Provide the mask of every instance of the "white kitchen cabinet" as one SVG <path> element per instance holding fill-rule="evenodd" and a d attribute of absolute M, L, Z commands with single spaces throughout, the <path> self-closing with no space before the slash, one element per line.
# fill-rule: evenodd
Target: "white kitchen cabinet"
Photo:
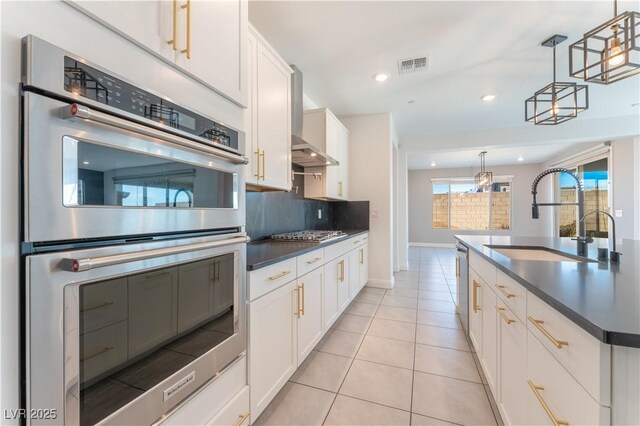
<path fill-rule="evenodd" d="M 297 320 L 298 305 L 297 292 L 297 283 L 295 280 L 249 303 L 249 345 L 248 349 L 249 361 L 251 414 L 253 418 L 257 418 L 293 374 L 298 367 Z"/>
<path fill-rule="evenodd" d="M 349 270 L 348 255 L 345 255 L 338 259 L 338 281 L 337 279 L 338 287 L 338 308 L 340 314 L 344 311 L 351 301 L 349 291 Z"/>
<path fill-rule="evenodd" d="M 483 287 L 479 277 L 471 267 L 469 270 L 469 293 L 470 297 L 469 310 L 469 337 L 474 347 L 478 357 L 482 359 L 482 319 L 483 321 L 482 311 L 483 307 L 481 306 L 482 302 Z"/>
<path fill-rule="evenodd" d="M 359 248 L 359 279 L 360 289 L 365 286 L 368 281 L 368 271 L 369 265 L 368 248 L 368 244 L 365 244 Z"/>
<path fill-rule="evenodd" d="M 322 179 L 317 179 L 312 176 L 305 176 L 305 197 L 315 199 L 348 200 L 348 153 L 349 133 L 346 128 L 328 108 L 304 111 L 303 130 L 303 139 L 315 146 L 339 162 L 337 166 L 318 167 L 304 169 L 308 172 L 322 173 Z"/>
<path fill-rule="evenodd" d="M 247 184 L 256 187 L 291 190 L 291 69 L 259 33 L 254 27 L 249 26 L 248 39 L 248 57 L 249 71 L 248 86 L 249 90 L 248 109 L 245 113 L 245 125 L 247 137 L 247 155 L 250 159 L 247 176 Z"/>
<path fill-rule="evenodd" d="M 500 370 L 499 379 L 499 392 L 496 396 L 496 401 L 500 407 L 506 424 L 517 425 L 529 424 L 526 414 L 527 410 L 526 402 L 529 397 L 526 374 L 526 345 L 527 331 L 526 327 L 506 305 L 498 301 L 497 308 L 500 309 L 498 321 L 499 351 L 498 357 Z"/>
<path fill-rule="evenodd" d="M 348 272 L 349 293 L 349 297 L 352 301 L 359 292 L 362 287 L 361 282 L 361 266 L 360 262 L 361 256 L 361 249 L 356 249 L 349 252 L 347 256 Z"/>
<path fill-rule="evenodd" d="M 178 280 L 178 267 L 128 277 L 128 353 L 131 358 L 164 342 L 177 334 Z"/>
<path fill-rule="evenodd" d="M 324 268 L 318 268 L 297 279 L 297 286 L 296 297 L 298 298 L 297 331 L 297 360 L 299 366 L 313 349 L 322 337 L 324 329 L 322 315 L 322 290 L 324 278 Z"/>
<path fill-rule="evenodd" d="M 213 316 L 213 296 L 214 274 L 213 275 L 214 264 L 211 258 L 203 261 L 195 262 L 184 265 L 178 266 L 178 334 L 186 331 L 204 322 Z"/>
<path fill-rule="evenodd" d="M 497 329 L 497 317 L 496 304 L 497 298 L 490 286 L 485 284 L 482 291 L 481 305 L 482 323 L 482 354 L 480 361 L 484 368 L 486 378 L 493 395 L 497 395 L 498 360 L 497 357 L 498 346 Z"/>
<path fill-rule="evenodd" d="M 340 310 L 338 304 L 338 292 L 340 273 L 340 258 L 327 262 L 324 267 L 325 274 L 323 302 L 324 318 L 324 329 L 328 330 L 340 315 Z"/>
<path fill-rule="evenodd" d="M 225 311 L 231 307 L 234 303 L 234 287 L 233 283 L 236 277 L 235 258 L 234 254 L 227 254 L 215 259 L 214 267 L 213 286 L 213 316 Z"/>
<path fill-rule="evenodd" d="M 119 2 L 97 1 L 74 1 L 67 2 L 72 6 L 114 31 L 159 57 L 179 67 L 199 81 L 241 106 L 247 106 L 247 44 L 248 0 L 205 1 L 178 0 L 172 1 L 127 1 Z"/>

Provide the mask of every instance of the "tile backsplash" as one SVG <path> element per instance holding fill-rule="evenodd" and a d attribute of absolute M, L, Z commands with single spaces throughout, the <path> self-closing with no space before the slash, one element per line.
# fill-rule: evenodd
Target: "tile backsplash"
<path fill-rule="evenodd" d="M 298 188 L 298 193 L 294 190 L 287 192 L 282 191 L 272 192 L 246 192 L 246 232 L 252 240 L 264 238 L 276 233 L 289 232 L 310 229 L 369 229 L 369 201 L 338 202 L 304 199 L 303 189 L 304 185 L 303 176 L 296 176 L 293 186 Z M 321 218 L 318 218 L 318 210 L 321 210 Z"/>

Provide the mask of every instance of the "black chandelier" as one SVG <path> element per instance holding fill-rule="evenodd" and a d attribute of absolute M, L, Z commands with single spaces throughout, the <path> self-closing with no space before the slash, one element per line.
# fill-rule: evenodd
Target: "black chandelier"
<path fill-rule="evenodd" d="M 614 18 L 585 33 L 583 38 L 569 46 L 570 76 L 589 82 L 604 84 L 610 84 L 627 78 L 640 73 L 640 13 L 627 11 L 617 15 L 617 0 L 614 0 Z"/>
<path fill-rule="evenodd" d="M 539 90 L 532 96 L 525 101 L 525 115 L 526 121 L 531 121 L 538 125 L 556 125 L 577 117 L 577 114 L 588 109 L 588 86 L 569 82 L 556 82 L 556 46 L 568 37 L 561 35 L 555 35 L 543 42 L 542 46 L 553 48 L 553 82 Z"/>

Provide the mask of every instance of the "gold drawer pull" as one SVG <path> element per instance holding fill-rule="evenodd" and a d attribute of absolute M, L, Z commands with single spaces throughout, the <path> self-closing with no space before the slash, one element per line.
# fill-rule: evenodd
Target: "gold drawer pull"
<path fill-rule="evenodd" d="M 273 281 L 285 276 L 291 273 L 291 271 L 284 271 L 280 273 L 270 277 L 268 277 L 268 280 Z"/>
<path fill-rule="evenodd" d="M 512 293 L 509 293 L 506 289 L 508 288 L 504 285 L 496 285 L 497 289 L 506 297 L 508 298 L 512 298 L 516 297 L 516 295 Z"/>
<path fill-rule="evenodd" d="M 477 290 L 481 287 L 479 283 L 475 280 L 473 280 L 472 304 L 472 308 L 475 314 L 476 313 L 481 310 L 481 308 L 478 304 L 478 294 Z"/>
<path fill-rule="evenodd" d="M 187 0 L 185 4 L 181 5 L 181 9 L 186 9 L 187 15 L 187 19 L 186 44 L 186 48 L 181 50 L 181 52 L 186 54 L 187 59 L 191 59 L 191 0 Z"/>
<path fill-rule="evenodd" d="M 301 312 L 304 317 L 305 313 L 305 286 L 303 282 L 300 287 L 301 287 L 302 306 L 302 312 Z"/>
<path fill-rule="evenodd" d="M 307 261 L 307 264 L 313 264 L 317 262 L 322 259 L 321 257 L 317 257 L 311 260 Z"/>
<path fill-rule="evenodd" d="M 166 42 L 170 45 L 171 45 L 173 50 L 176 51 L 177 49 L 177 12 L 178 2 L 177 0 L 173 0 L 172 11 L 172 39 Z"/>
<path fill-rule="evenodd" d="M 364 249 L 360 249 L 360 264 L 363 265 L 364 265 Z"/>
<path fill-rule="evenodd" d="M 234 425 L 237 426 L 241 426 L 245 419 L 249 417 L 250 413 L 251 412 L 247 412 L 244 414 L 242 414 L 238 416 L 239 418 L 238 422 Z"/>
<path fill-rule="evenodd" d="M 515 322 L 515 320 L 508 318 L 504 312 L 507 309 L 505 308 L 504 308 L 496 306 L 496 310 L 500 315 L 504 321 L 508 324 L 516 323 Z"/>
<path fill-rule="evenodd" d="M 256 174 L 254 174 L 254 178 L 255 176 L 259 181 L 260 177 L 260 151 L 259 149 L 253 153 L 256 154 Z"/>
<path fill-rule="evenodd" d="M 80 313 L 84 313 L 99 309 L 107 307 L 112 305 L 116 302 L 111 301 L 109 302 L 104 302 L 100 304 L 81 310 Z"/>
<path fill-rule="evenodd" d="M 80 363 L 81 362 L 84 362 L 97 357 L 101 355 L 114 349 L 114 346 L 107 346 L 109 347 L 105 347 L 101 350 L 85 358 L 81 359 Z"/>
<path fill-rule="evenodd" d="M 460 258 L 458 257 L 456 257 L 455 266 L 455 277 L 460 277 Z"/>
<path fill-rule="evenodd" d="M 567 341 L 559 340 L 552 336 L 542 325 L 545 322 L 542 320 L 538 320 L 528 315 L 529 322 L 530 320 L 539 330 L 541 332 L 559 349 L 562 349 L 563 346 L 568 346 L 569 344 Z"/>
<path fill-rule="evenodd" d="M 360 243 L 360 240 L 356 240 L 358 241 L 354 241 L 353 244 L 357 244 Z"/>
<path fill-rule="evenodd" d="M 340 270 L 339 276 L 338 278 L 339 282 L 344 282 L 345 276 L 345 262 L 346 261 L 342 260 L 339 262 Z"/>
<path fill-rule="evenodd" d="M 550 409 L 540 393 L 540 391 L 544 391 L 544 387 L 535 385 L 530 379 L 527 382 L 537 399 L 542 406 L 552 423 L 556 426 L 565 425 L 563 426 L 567 426 L 570 424 L 566 421 L 557 419 Z"/>

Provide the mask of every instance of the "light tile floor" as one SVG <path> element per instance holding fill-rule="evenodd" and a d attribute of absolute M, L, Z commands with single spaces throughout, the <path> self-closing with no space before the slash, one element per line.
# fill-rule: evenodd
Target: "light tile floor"
<path fill-rule="evenodd" d="M 449 424 L 490 425 L 503 424 L 476 358 L 455 313 L 455 251 L 451 249 L 410 248 L 409 270 L 395 274 L 396 286 L 392 291 L 366 287 L 333 326 L 281 391 L 254 424 L 263 425 L 429 425 Z"/>

